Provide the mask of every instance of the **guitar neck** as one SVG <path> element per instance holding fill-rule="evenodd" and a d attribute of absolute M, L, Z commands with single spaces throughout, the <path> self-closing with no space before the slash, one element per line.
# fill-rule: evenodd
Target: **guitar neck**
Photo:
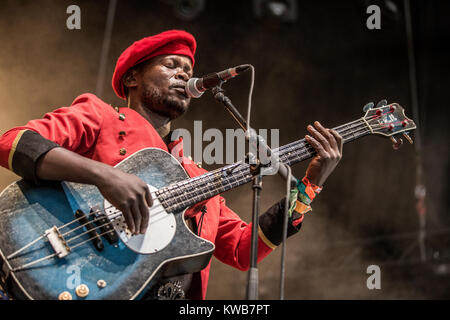
<path fill-rule="evenodd" d="M 203 175 L 166 186 L 156 191 L 156 195 L 161 203 L 167 210 L 172 212 L 182 210 L 204 200 L 247 183 L 253 179 L 254 175 L 251 171 L 249 164 L 242 161 L 211 171 Z M 316 153 L 314 148 L 307 143 L 305 139 L 301 139 L 273 150 L 278 156 L 281 161 L 290 166 L 313 157 Z M 363 118 L 356 120 L 334 128 L 343 138 L 344 143 L 352 141 L 371 133 L 370 127 Z"/>

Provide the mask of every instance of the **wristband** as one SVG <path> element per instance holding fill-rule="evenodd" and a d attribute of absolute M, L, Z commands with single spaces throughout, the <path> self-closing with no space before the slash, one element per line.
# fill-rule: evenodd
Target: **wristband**
<path fill-rule="evenodd" d="M 299 218 L 293 219 L 293 213 L 296 212 L 297 216 L 301 217 L 312 210 L 310 205 L 314 198 L 321 192 L 322 188 L 317 186 L 309 181 L 309 180 L 306 176 L 301 180 L 297 180 L 297 184 L 295 189 L 291 190 L 289 202 L 290 204 L 289 213 L 289 217 L 294 221 L 292 222 L 295 226 L 295 221 L 298 220 L 300 221 Z"/>

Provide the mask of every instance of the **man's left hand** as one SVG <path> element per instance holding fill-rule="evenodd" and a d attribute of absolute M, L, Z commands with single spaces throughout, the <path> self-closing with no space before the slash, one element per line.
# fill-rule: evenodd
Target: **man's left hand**
<path fill-rule="evenodd" d="M 317 154 L 312 160 L 309 165 L 306 172 L 306 176 L 309 180 L 309 181 L 317 186 L 322 187 L 326 179 L 333 171 L 342 157 L 343 147 L 343 139 L 339 133 L 332 129 L 324 128 L 318 121 L 314 121 L 314 126 L 308 125 L 307 129 L 312 136 L 306 135 L 305 140 L 316 150 Z"/>

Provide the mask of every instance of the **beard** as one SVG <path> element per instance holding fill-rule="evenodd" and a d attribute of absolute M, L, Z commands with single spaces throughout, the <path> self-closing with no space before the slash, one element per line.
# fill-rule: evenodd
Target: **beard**
<path fill-rule="evenodd" d="M 185 113 L 188 109 L 190 99 L 182 99 L 177 96 L 170 95 L 169 93 L 164 94 L 161 90 L 152 86 L 149 86 L 144 89 L 142 96 L 142 100 L 146 108 L 162 116 L 167 117 L 171 120 L 175 119 L 179 117 Z"/>

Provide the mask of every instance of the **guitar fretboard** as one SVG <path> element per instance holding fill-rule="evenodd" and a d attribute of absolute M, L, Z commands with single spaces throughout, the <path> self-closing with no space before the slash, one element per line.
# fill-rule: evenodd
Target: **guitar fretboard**
<path fill-rule="evenodd" d="M 182 210 L 202 201 L 229 190 L 250 182 L 254 177 L 249 164 L 242 161 L 214 170 L 200 176 L 181 181 L 162 188 L 156 191 L 156 195 L 161 203 L 168 212 L 174 212 Z M 313 157 L 316 153 L 314 148 L 307 143 L 305 139 L 301 139 L 273 150 L 282 162 L 290 166 Z M 370 133 L 370 129 L 367 124 L 362 118 L 334 128 L 342 137 L 345 143 L 355 140 Z"/>

